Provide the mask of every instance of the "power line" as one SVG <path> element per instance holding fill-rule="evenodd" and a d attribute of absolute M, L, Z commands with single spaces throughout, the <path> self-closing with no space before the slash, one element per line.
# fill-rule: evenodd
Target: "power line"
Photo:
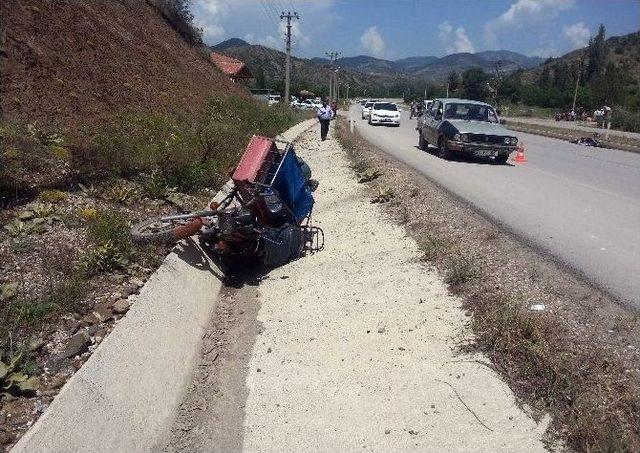
<path fill-rule="evenodd" d="M 272 10 L 268 7 L 268 3 L 264 0 L 260 0 L 260 3 L 264 12 L 265 16 L 276 28 L 277 30 L 279 22 L 278 15 L 273 13 L 273 10 Z"/>

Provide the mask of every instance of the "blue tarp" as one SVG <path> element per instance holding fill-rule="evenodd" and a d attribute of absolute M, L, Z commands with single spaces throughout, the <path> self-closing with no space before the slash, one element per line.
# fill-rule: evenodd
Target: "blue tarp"
<path fill-rule="evenodd" d="M 298 222 L 302 220 L 310 214 L 313 208 L 314 200 L 301 169 L 294 151 L 291 149 L 285 156 L 279 171 L 272 186 L 272 187 L 278 194 L 281 200 L 290 208 Z"/>

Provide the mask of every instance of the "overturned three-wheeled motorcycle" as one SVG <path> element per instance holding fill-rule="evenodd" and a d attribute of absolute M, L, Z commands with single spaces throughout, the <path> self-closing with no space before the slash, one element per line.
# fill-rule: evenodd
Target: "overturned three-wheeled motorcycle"
<path fill-rule="evenodd" d="M 133 226 L 131 232 L 133 241 L 139 244 L 171 244 L 197 234 L 202 244 L 220 260 L 237 259 L 256 261 L 266 266 L 279 266 L 297 258 L 306 252 L 320 251 L 324 244 L 324 235 L 321 229 L 311 225 L 311 217 L 314 201 L 312 194 L 319 183 L 312 179 L 310 167 L 297 156 L 291 143 L 254 135 L 225 188 L 226 194 L 211 202 L 209 210 L 171 215 L 146 220 Z M 281 150 L 278 144 L 285 145 Z"/>

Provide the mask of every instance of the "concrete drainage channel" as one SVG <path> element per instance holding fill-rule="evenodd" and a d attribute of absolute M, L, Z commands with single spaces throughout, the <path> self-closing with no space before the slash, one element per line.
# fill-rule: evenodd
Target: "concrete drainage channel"
<path fill-rule="evenodd" d="M 202 334 L 217 300 L 222 284 L 218 277 L 223 274 L 193 240 L 179 244 L 143 287 L 136 303 L 80 370 L 69 380 L 43 415 L 13 448 L 13 452 L 53 451 L 57 452 L 132 451 L 151 451 L 172 421 L 175 411 L 183 396 L 199 353 Z M 297 124 L 279 137 L 292 142 L 315 124 L 315 118 Z M 218 193 L 217 198 L 223 195 L 226 187 Z"/>

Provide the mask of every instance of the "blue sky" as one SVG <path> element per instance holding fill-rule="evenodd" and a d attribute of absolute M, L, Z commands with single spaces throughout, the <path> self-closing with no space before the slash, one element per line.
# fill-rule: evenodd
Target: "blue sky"
<path fill-rule="evenodd" d="M 284 47 L 284 23 L 279 20 L 278 14 L 284 10 L 298 11 L 301 20 L 294 22 L 294 55 L 302 57 L 324 56 L 325 52 L 332 50 L 342 51 L 342 56 L 369 55 L 390 59 L 430 55 L 440 56 L 456 52 L 475 52 L 492 49 L 512 50 L 528 55 L 557 56 L 584 45 L 602 22 L 607 29 L 607 37 L 638 31 L 640 24 L 640 0 L 451 0 L 447 1 L 415 0 L 321 0 L 310 1 L 290 0 L 192 0 L 192 8 L 197 24 L 203 28 L 206 43 L 212 44 L 234 37 L 280 49 Z"/>

